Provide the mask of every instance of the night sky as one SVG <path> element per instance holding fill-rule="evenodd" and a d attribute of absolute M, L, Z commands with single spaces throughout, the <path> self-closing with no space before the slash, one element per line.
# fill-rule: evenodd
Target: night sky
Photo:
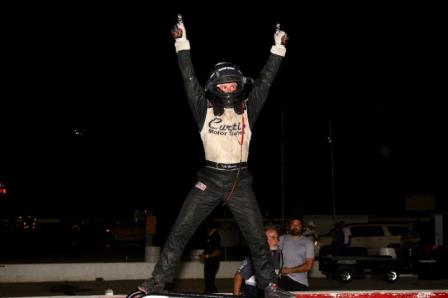
<path fill-rule="evenodd" d="M 139 208 L 149 208 L 160 214 L 176 213 L 195 179 L 195 172 L 202 166 L 203 152 L 200 138 L 184 94 L 170 30 L 175 23 L 178 11 L 183 14 L 196 72 L 201 82 L 205 83 L 210 68 L 217 62 L 230 61 L 240 66 L 246 76 L 256 77 L 268 57 L 276 21 L 290 36 L 287 54 L 271 90 L 270 96 L 254 128 L 249 166 L 255 178 L 254 187 L 264 215 L 281 216 L 282 188 L 286 210 L 300 208 L 304 213 L 333 214 L 330 151 L 334 153 L 334 184 L 337 213 L 400 213 L 403 209 L 405 196 L 413 194 L 434 195 L 438 200 L 437 208 L 446 208 L 448 173 L 446 130 L 448 126 L 444 103 L 446 99 L 444 72 L 446 64 L 446 21 L 440 14 L 440 8 L 411 6 L 397 7 L 299 7 L 292 9 L 287 6 L 245 7 L 208 6 L 198 9 L 169 2 L 160 8 L 144 5 L 81 5 L 10 7 L 4 9 L 3 64 L 3 89 L 0 110 L 0 179 L 8 188 L 8 195 L 0 198 L 0 216 L 30 213 L 45 217 L 121 216 Z M 330 122 L 333 133 L 333 144 L 328 142 Z"/>

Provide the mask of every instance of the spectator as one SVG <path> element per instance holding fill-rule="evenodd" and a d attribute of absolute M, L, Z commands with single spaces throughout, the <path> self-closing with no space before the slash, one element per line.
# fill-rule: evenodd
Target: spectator
<path fill-rule="evenodd" d="M 251 258 L 247 256 L 242 262 L 240 266 L 234 276 L 234 295 L 241 295 L 241 287 L 245 297 L 254 297 L 254 298 L 262 296 L 263 292 L 257 288 L 257 284 Z M 276 273 L 278 274 L 280 266 L 280 253 L 278 250 L 278 244 L 279 238 L 277 230 L 273 227 L 268 227 L 265 231 L 266 236 L 268 245 L 270 250 L 272 259 Z"/>
<path fill-rule="evenodd" d="M 346 248 L 350 246 L 351 244 L 351 232 L 350 228 L 346 225 L 344 221 L 341 222 L 342 228 L 342 229 L 344 236 L 344 248 Z"/>
<path fill-rule="evenodd" d="M 218 225 L 215 221 L 211 221 L 207 223 L 207 236 L 203 254 L 200 255 L 200 261 L 204 263 L 204 277 L 205 293 L 217 293 L 218 291 L 216 287 L 215 282 L 216 275 L 218 271 L 220 263 L 221 249 L 221 239 L 217 229 Z"/>
<path fill-rule="evenodd" d="M 318 241 L 318 235 L 316 231 L 316 224 L 315 226 L 314 222 L 310 221 L 304 228 L 303 232 L 303 236 L 307 237 L 309 239 L 314 243 L 317 241 Z"/>
<path fill-rule="evenodd" d="M 308 290 L 309 288 L 308 274 L 312 269 L 314 261 L 314 249 L 313 242 L 306 237 L 302 235 L 302 220 L 298 218 L 294 218 L 290 220 L 289 229 L 289 234 L 283 235 L 280 238 L 279 246 L 282 256 L 281 276 L 279 284 L 282 289 L 289 291 L 301 291 Z"/>
<path fill-rule="evenodd" d="M 334 227 L 331 231 L 332 238 L 332 242 L 331 244 L 333 255 L 337 256 L 341 256 L 343 254 L 345 242 L 345 236 L 343 231 L 344 221 L 340 221 L 336 223 Z"/>

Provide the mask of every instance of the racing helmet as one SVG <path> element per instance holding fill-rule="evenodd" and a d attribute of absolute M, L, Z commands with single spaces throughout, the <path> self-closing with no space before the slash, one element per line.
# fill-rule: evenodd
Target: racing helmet
<path fill-rule="evenodd" d="M 222 114 L 225 108 L 234 108 L 238 114 L 242 114 L 243 110 L 243 102 L 247 97 L 253 85 L 253 79 L 244 77 L 239 68 L 233 64 L 228 62 L 220 62 L 215 65 L 206 84 L 205 91 L 207 99 L 209 100 L 214 108 L 215 113 Z M 231 82 L 237 83 L 237 87 L 235 91 L 227 93 L 222 91 L 217 85 Z"/>

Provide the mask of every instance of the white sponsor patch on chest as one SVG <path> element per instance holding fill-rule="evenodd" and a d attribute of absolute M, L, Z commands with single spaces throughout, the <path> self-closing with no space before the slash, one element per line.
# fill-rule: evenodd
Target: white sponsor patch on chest
<path fill-rule="evenodd" d="M 197 188 L 201 190 L 201 191 L 205 191 L 205 190 L 207 187 L 205 184 L 200 181 L 198 181 L 195 186 Z"/>

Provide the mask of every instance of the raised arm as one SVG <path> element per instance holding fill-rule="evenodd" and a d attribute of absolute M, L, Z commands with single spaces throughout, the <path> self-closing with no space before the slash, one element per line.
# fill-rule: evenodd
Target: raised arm
<path fill-rule="evenodd" d="M 175 48 L 177 53 L 183 50 L 190 50 L 190 44 L 188 39 L 187 38 L 186 30 L 184 25 L 182 16 L 178 13 L 177 19 L 177 23 L 176 23 L 171 31 L 172 35 L 175 40 Z"/>
<path fill-rule="evenodd" d="M 175 40 L 175 48 L 178 58 L 178 63 L 184 83 L 185 92 L 196 123 L 201 128 L 204 120 L 207 106 L 207 102 L 205 98 L 205 94 L 197 79 L 191 59 L 190 50 L 190 43 L 188 39 L 184 23 L 181 15 L 178 15 L 178 22 L 171 31 L 172 35 Z"/>
<path fill-rule="evenodd" d="M 271 48 L 271 54 L 263 68 L 254 83 L 254 86 L 249 96 L 248 105 L 248 109 L 250 125 L 252 127 L 268 96 L 270 87 L 278 71 L 282 60 L 286 53 L 286 49 L 285 45 L 288 38 L 287 34 L 284 31 L 280 30 L 280 26 L 278 23 L 274 35 L 274 44 Z"/>

